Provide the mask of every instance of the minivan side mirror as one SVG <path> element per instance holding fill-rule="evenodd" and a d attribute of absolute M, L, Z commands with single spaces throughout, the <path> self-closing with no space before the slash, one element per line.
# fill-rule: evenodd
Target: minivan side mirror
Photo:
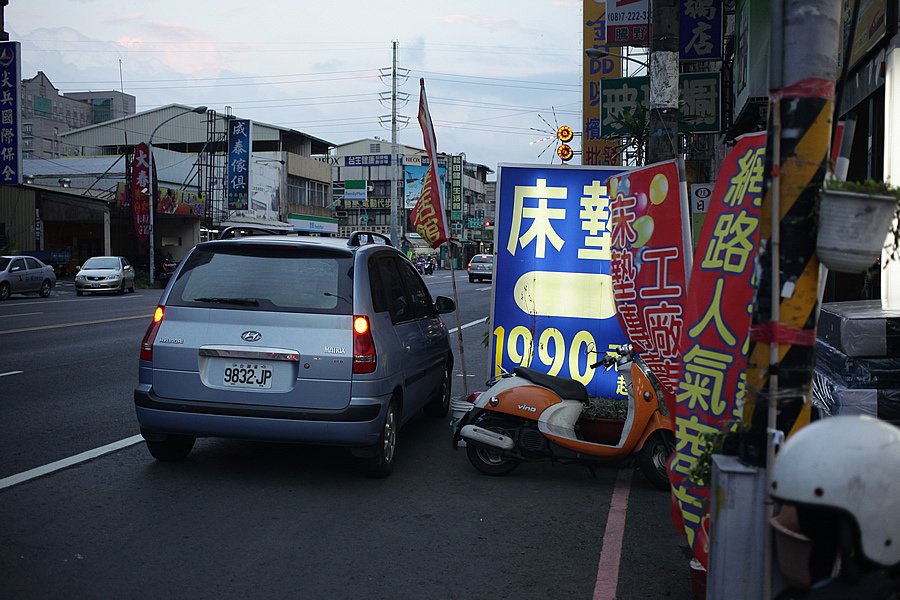
<path fill-rule="evenodd" d="M 454 300 L 448 297 L 442 296 L 437 296 L 434 303 L 436 310 L 438 314 L 445 314 L 453 312 L 456 310 L 456 306 Z"/>

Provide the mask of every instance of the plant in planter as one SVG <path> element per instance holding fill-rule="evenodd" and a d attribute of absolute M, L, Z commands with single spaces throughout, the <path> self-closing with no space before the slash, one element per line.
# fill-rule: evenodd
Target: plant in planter
<path fill-rule="evenodd" d="M 821 191 L 817 243 L 817 253 L 821 262 L 830 269 L 843 272 L 858 273 L 865 271 L 879 258 L 889 231 L 893 232 L 887 250 L 892 259 L 899 258 L 897 220 L 900 215 L 900 189 L 881 181 L 868 180 L 861 182 L 842 181 L 833 178 L 825 181 Z"/>

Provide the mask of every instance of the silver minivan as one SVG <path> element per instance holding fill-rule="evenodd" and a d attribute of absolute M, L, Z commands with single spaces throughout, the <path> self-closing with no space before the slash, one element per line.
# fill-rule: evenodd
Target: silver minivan
<path fill-rule="evenodd" d="M 138 421 L 150 453 L 159 460 L 176 460 L 188 456 L 196 437 L 207 436 L 349 446 L 370 475 L 384 477 L 393 470 L 398 430 L 420 409 L 437 418 L 448 413 L 454 359 L 441 315 L 456 310 L 453 300 L 443 296 L 434 300 L 412 263 L 382 235 L 355 232 L 349 240 L 281 235 L 255 235 L 201 243 L 188 254 L 164 292 L 140 348 L 139 381 L 134 393 Z"/>

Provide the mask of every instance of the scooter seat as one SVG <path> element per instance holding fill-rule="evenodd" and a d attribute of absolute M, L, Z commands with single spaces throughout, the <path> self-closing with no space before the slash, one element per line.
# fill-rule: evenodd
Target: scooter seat
<path fill-rule="evenodd" d="M 586 403 L 590 400 L 586 387 L 580 382 L 576 380 L 562 377 L 553 376 L 534 370 L 524 367 L 519 366 L 514 369 L 514 374 L 541 386 L 547 388 L 564 399 L 571 400 L 575 400 Z"/>

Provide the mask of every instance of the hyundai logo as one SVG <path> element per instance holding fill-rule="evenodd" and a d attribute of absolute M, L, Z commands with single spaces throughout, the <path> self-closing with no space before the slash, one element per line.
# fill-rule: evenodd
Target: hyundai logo
<path fill-rule="evenodd" d="M 250 342 L 255 342 L 260 340 L 262 336 L 259 332 L 250 330 L 252 331 L 246 331 L 241 334 L 241 338 L 245 341 Z"/>

